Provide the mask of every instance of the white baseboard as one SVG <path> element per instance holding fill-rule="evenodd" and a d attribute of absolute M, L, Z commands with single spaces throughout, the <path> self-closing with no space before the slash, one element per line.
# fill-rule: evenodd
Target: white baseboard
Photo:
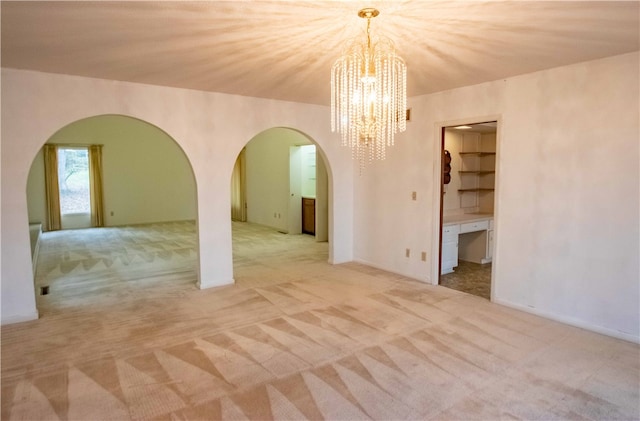
<path fill-rule="evenodd" d="M 202 290 L 202 289 L 206 289 L 231 285 L 235 284 L 235 280 L 232 278 L 230 281 L 222 283 L 206 284 L 202 284 L 199 280 L 196 284 L 197 287 Z"/>
<path fill-rule="evenodd" d="M 634 343 L 640 344 L 640 336 L 635 336 L 631 334 L 591 324 L 585 321 L 566 316 L 554 314 L 518 304 L 516 304 L 506 301 L 495 299 L 491 302 L 548 319 L 601 334 Z"/>
<path fill-rule="evenodd" d="M 37 311 L 27 314 L 22 315 L 18 315 L 2 316 L 0 324 L 5 325 L 23 322 L 35 320 L 39 319 L 39 315 Z"/>
<path fill-rule="evenodd" d="M 564 316 L 542 311 L 538 309 L 520 305 L 497 299 L 492 299 L 491 302 L 548 319 L 608 336 L 624 340 L 630 342 L 640 344 L 640 336 L 635 336 L 628 333 L 606 328 L 588 323 L 588 322 L 570 317 Z M 385 268 L 362 259 L 354 259 L 354 261 L 363 264 L 392 273 L 398 274 L 426 283 L 430 283 L 430 280 L 417 279 L 414 276 Z"/>
<path fill-rule="evenodd" d="M 351 262 L 354 260 L 350 259 L 335 259 L 331 257 L 328 259 L 328 263 L 332 265 L 337 265 Z"/>
<path fill-rule="evenodd" d="M 559 315 L 520 305 L 497 299 L 492 299 L 492 303 L 501 305 L 562 323 L 568 325 L 580 328 L 608 336 L 624 340 L 630 342 L 640 344 L 640 336 L 635 336 L 631 334 L 591 324 L 581 320 L 570 317 Z M 431 284 L 431 281 L 427 279 L 418 279 L 411 275 L 386 268 L 365 260 L 357 258 L 353 261 L 392 273 L 398 274 L 425 283 Z"/>
<path fill-rule="evenodd" d="M 362 264 L 378 269 L 391 273 L 403 276 L 424 283 L 431 284 L 431 281 L 427 279 L 422 279 L 416 278 L 414 274 L 406 273 L 399 271 L 390 269 L 373 263 L 365 260 L 356 258 L 352 261 Z"/>

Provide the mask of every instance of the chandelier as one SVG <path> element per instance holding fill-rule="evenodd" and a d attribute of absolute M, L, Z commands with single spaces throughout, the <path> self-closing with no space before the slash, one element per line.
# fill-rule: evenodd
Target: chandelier
<path fill-rule="evenodd" d="M 366 162 L 384 159 L 386 147 L 394 144 L 395 134 L 406 130 L 406 67 L 403 59 L 396 55 L 393 43 L 390 39 L 378 35 L 372 38 L 370 28 L 371 19 L 379 15 L 379 11 L 374 8 L 366 8 L 359 11 L 358 16 L 367 19 L 366 38 L 365 43 L 357 39 L 350 42 L 343 51 L 341 56 L 333 66 L 331 76 L 331 130 L 341 132 L 341 145 L 351 147 L 354 160 L 358 158 L 361 170 Z"/>

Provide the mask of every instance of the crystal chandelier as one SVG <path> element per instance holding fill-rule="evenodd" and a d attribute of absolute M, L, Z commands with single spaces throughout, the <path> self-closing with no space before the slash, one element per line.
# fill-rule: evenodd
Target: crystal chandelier
<path fill-rule="evenodd" d="M 343 146 L 349 146 L 352 150 L 353 158 L 359 160 L 361 169 L 367 161 L 384 159 L 386 147 L 393 145 L 396 132 L 403 132 L 406 128 L 406 67 L 403 59 L 396 55 L 393 43 L 390 39 L 380 36 L 372 37 L 370 31 L 371 19 L 379 15 L 379 11 L 373 8 L 366 8 L 359 11 L 358 16 L 367 19 L 366 41 L 354 40 L 344 49 L 342 55 L 333 66 L 331 76 L 331 130 L 340 132 Z"/>

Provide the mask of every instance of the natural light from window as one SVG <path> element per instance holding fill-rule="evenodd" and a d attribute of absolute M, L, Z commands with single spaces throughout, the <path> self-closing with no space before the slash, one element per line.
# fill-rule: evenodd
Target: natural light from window
<path fill-rule="evenodd" d="M 58 148 L 58 171 L 61 214 L 86 214 L 91 212 L 90 197 L 89 171 L 88 152 L 88 148 Z"/>

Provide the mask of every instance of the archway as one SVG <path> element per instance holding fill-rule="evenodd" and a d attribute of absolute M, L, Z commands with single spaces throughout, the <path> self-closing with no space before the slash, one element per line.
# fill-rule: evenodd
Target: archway
<path fill-rule="evenodd" d="M 155 125 L 129 116 L 109 114 L 90 117 L 75 121 L 59 129 L 47 140 L 46 144 L 61 147 L 81 148 L 97 144 L 102 145 L 102 154 L 104 193 L 104 227 L 119 227 L 174 222 L 173 229 L 192 243 L 193 252 L 180 264 L 193 266 L 193 275 L 197 274 L 198 253 L 195 223 L 197 217 L 196 202 L 196 182 L 189 159 L 174 139 Z M 170 261 L 176 249 L 156 244 L 148 246 L 136 243 L 139 252 L 120 255 L 111 250 L 101 250 L 93 254 L 80 251 L 69 252 L 64 267 L 42 269 L 77 274 L 84 268 L 85 272 L 79 274 L 90 279 L 90 270 L 115 271 L 116 267 L 131 269 L 139 260 L 148 262 L 154 258 L 153 248 L 157 249 L 158 260 Z M 43 223 L 44 232 L 49 231 L 46 221 L 46 213 L 42 150 L 33 159 L 27 182 L 27 208 L 30 223 Z M 176 225 L 175 221 L 187 221 L 181 226 Z M 184 246 L 179 252 L 186 254 L 188 249 Z M 43 293 L 39 284 L 35 294 Z M 43 273 L 33 274 L 37 278 L 42 278 Z M 82 232 L 76 231 L 74 239 Z M 32 247 L 32 252 L 37 251 L 37 247 Z M 55 293 L 53 285 L 50 292 Z"/>
<path fill-rule="evenodd" d="M 236 180 L 238 167 L 232 179 L 232 185 L 238 187 L 241 183 L 246 188 L 246 220 L 250 223 L 257 224 L 285 234 L 299 234 L 303 232 L 302 223 L 303 203 L 311 201 L 313 208 L 312 234 L 317 242 L 329 242 L 328 248 L 334 247 L 329 238 L 329 206 L 331 187 L 331 169 L 323 150 L 311 137 L 298 130 L 285 127 L 273 127 L 259 133 L 250 139 L 240 153 L 245 174 L 245 181 L 240 183 Z M 236 193 L 232 190 L 232 196 L 244 196 Z M 235 209 L 241 204 L 232 204 Z"/>
<path fill-rule="evenodd" d="M 330 173 L 330 168 L 321 147 L 307 135 L 295 129 L 280 127 L 276 127 L 262 131 L 255 136 L 244 146 L 248 184 L 247 189 L 248 202 L 247 219 L 251 222 L 271 227 L 280 231 L 293 234 L 302 232 L 294 227 L 299 224 L 299 203 L 305 186 L 292 173 L 292 153 L 305 146 L 314 146 L 317 152 L 313 153 L 313 162 L 304 164 L 315 168 L 313 188 L 309 188 L 305 195 L 312 197 L 318 201 L 319 229 L 319 241 L 328 241 L 327 221 L 328 217 L 328 188 Z M 297 192 L 292 186 L 296 181 L 302 186 Z M 296 171 L 301 172 L 305 169 L 304 165 Z M 291 214 L 298 212 L 297 218 Z"/>
<path fill-rule="evenodd" d="M 11 81 L 3 91 L 2 138 L 2 323 L 6 324 L 37 319 L 29 243 L 26 190 L 28 172 L 33 160 L 46 138 L 71 122 L 98 115 L 128 115 L 156 125 L 174 138 L 189 158 L 197 184 L 197 221 L 199 261 L 196 285 L 201 289 L 233 284 L 233 261 L 230 217 L 229 180 L 237 154 L 251 137 L 267 128 L 278 127 L 297 127 L 318 142 L 331 163 L 332 190 L 331 194 L 329 234 L 332 241 L 329 263 L 336 264 L 353 260 L 354 246 L 353 208 L 354 166 L 349 154 L 345 153 L 323 118 L 326 109 L 316 105 L 292 103 L 254 98 L 98 80 L 35 72 L 25 72 L 6 69 L 2 77 Z"/>

